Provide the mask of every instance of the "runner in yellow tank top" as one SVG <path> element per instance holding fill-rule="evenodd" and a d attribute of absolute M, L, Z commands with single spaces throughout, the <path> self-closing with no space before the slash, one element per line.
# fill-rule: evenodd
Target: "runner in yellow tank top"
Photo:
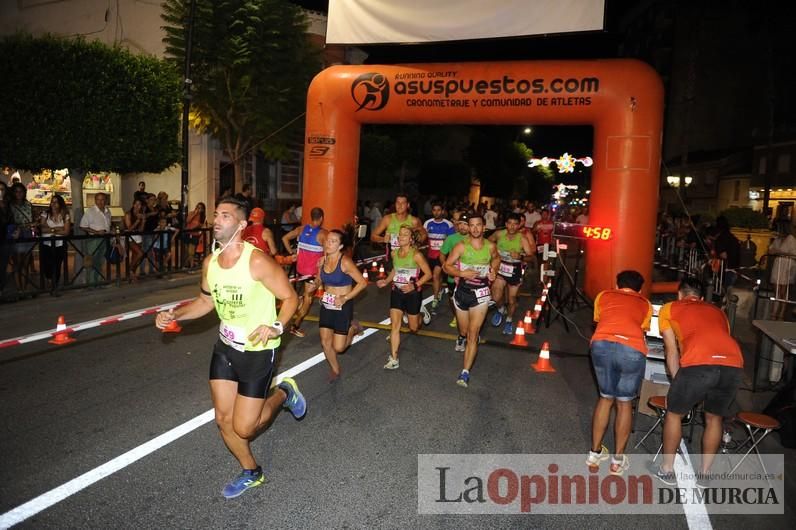
<path fill-rule="evenodd" d="M 495 244 L 483 238 L 484 226 L 483 217 L 478 213 L 468 214 L 469 237 L 456 244 L 445 262 L 444 270 L 447 274 L 456 278 L 457 285 L 453 296 L 459 330 L 459 336 L 456 343 L 455 351 L 464 351 L 463 368 L 456 383 L 466 388 L 470 379 L 470 370 L 476 359 L 479 334 L 487 313 L 489 300 L 491 299 L 489 283 L 494 281 L 500 262 Z"/>
<path fill-rule="evenodd" d="M 282 332 L 297 308 L 298 299 L 281 267 L 269 256 L 242 240 L 242 234 L 247 224 L 248 211 L 244 202 L 234 198 L 221 199 L 216 209 L 213 225 L 214 251 L 204 260 L 200 296 L 181 308 L 158 313 L 155 326 L 162 329 L 175 320 L 189 320 L 199 318 L 216 309 L 221 320 L 218 341 L 214 347 L 210 370 L 210 386 L 217 424 L 224 442 L 243 468 L 240 474 L 223 488 L 222 494 L 228 498 L 236 497 L 246 490 L 264 483 L 264 476 L 250 449 L 250 441 L 275 415 L 284 404 L 297 419 L 306 412 L 306 403 L 295 382 L 286 377 L 269 393 L 271 379 L 275 371 L 274 360 Z M 283 300 L 277 316 L 275 299 Z"/>

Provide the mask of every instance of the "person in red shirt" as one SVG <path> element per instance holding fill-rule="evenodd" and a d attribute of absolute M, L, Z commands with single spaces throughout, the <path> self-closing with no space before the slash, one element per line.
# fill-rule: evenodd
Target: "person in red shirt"
<path fill-rule="evenodd" d="M 276 246 L 273 234 L 271 230 L 263 225 L 265 213 L 262 209 L 257 207 L 252 210 L 249 216 L 250 223 L 244 231 L 243 239 L 269 255 L 272 256 L 276 255 Z"/>
<path fill-rule="evenodd" d="M 704 486 L 703 477 L 708 472 L 721 441 L 723 416 L 731 416 L 730 410 L 743 377 L 743 356 L 739 345 L 731 335 L 727 316 L 717 307 L 702 300 L 702 283 L 697 278 L 685 278 L 679 285 L 678 300 L 664 305 L 659 312 L 659 324 L 664 343 L 667 364 L 672 380 L 667 397 L 667 411 L 664 423 L 663 444 L 663 462 L 655 472 L 657 478 L 668 485 L 676 485 L 676 478 L 673 471 L 675 453 L 682 436 L 681 419 L 696 405 L 704 400 L 705 424 L 701 451 L 704 456 L 701 466 L 702 476 L 698 477 L 697 486 Z"/>
<path fill-rule="evenodd" d="M 536 243 L 537 249 L 538 262 L 542 264 L 543 260 L 544 244 L 552 244 L 552 237 L 555 225 L 553 221 L 550 217 L 550 211 L 546 208 L 541 210 L 541 219 L 535 222 L 531 231 Z"/>
<path fill-rule="evenodd" d="M 612 408 L 616 404 L 615 433 L 615 451 L 609 469 L 610 474 L 621 476 L 629 466 L 629 459 L 624 453 L 630 433 L 632 421 L 632 402 L 637 396 L 645 372 L 647 348 L 643 331 L 649 329 L 653 305 L 639 293 L 644 282 L 643 276 L 635 270 L 625 270 L 616 275 L 616 289 L 599 292 L 594 303 L 594 320 L 597 324 L 591 342 L 591 356 L 600 394 L 592 419 L 592 445 L 586 462 L 589 467 L 595 467 L 609 458 L 609 452 L 602 442 L 609 423 Z"/>

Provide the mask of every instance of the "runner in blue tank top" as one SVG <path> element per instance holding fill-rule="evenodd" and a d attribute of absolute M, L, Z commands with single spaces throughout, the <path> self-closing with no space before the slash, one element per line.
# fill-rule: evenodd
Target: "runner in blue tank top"
<path fill-rule="evenodd" d="M 431 312 L 435 315 L 441 296 L 442 264 L 440 260 L 440 251 L 445 239 L 456 231 L 452 222 L 444 218 L 444 210 L 441 202 L 435 201 L 432 206 L 432 213 L 433 217 L 425 222 L 424 227 L 428 235 L 428 249 L 427 254 L 429 266 L 432 270 L 432 279 L 433 293 L 434 297 L 431 306 Z"/>
<path fill-rule="evenodd" d="M 296 281 L 296 289 L 299 290 L 299 284 L 303 284 L 303 298 L 288 332 L 300 338 L 305 337 L 305 332 L 299 328 L 311 307 L 317 286 L 315 279 L 319 260 L 323 257 L 323 247 L 327 232 L 322 226 L 325 214 L 321 208 L 317 207 L 311 209 L 310 223 L 297 227 L 283 236 L 282 241 L 286 250 L 290 251 L 291 247 L 290 242 L 297 238 L 296 259 L 296 271 L 299 277 L 309 277 L 302 281 Z"/>

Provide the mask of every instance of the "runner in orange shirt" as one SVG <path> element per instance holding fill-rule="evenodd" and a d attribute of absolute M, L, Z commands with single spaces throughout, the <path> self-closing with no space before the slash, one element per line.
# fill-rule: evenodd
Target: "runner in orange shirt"
<path fill-rule="evenodd" d="M 633 269 L 619 272 L 616 279 L 616 289 L 602 291 L 597 295 L 594 305 L 594 321 L 598 324 L 591 340 L 591 356 L 600 394 L 592 418 L 592 445 L 586 462 L 588 466 L 595 467 L 609 458 L 609 452 L 602 442 L 610 420 L 611 410 L 615 404 L 617 409 L 614 428 L 616 448 L 609 471 L 613 475 L 621 476 L 629 466 L 629 459 L 624 453 L 630 433 L 632 421 L 632 402 L 637 396 L 645 372 L 647 348 L 643 331 L 649 329 L 652 312 L 652 307 L 649 301 L 639 293 L 644 281 L 643 275 Z"/>
<path fill-rule="evenodd" d="M 664 343 L 667 364 L 672 380 L 667 399 L 667 411 L 664 424 L 663 461 L 659 468 L 654 470 L 656 477 L 668 485 L 676 485 L 676 479 L 673 469 L 675 453 L 682 437 L 681 419 L 696 405 L 704 400 L 705 424 L 701 451 L 703 455 L 701 474 L 697 480 L 697 486 L 706 487 L 705 479 L 721 441 L 723 417 L 731 415 L 730 410 L 743 377 L 743 356 L 739 345 L 731 335 L 727 316 L 717 307 L 702 300 L 702 283 L 697 278 L 685 278 L 679 285 L 678 300 L 664 305 L 659 312 L 659 324 Z"/>

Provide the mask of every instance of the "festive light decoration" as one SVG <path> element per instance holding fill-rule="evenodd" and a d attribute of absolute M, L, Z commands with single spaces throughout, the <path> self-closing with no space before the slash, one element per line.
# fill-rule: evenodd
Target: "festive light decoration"
<path fill-rule="evenodd" d="M 544 166 L 547 167 L 552 163 L 556 164 L 559 173 L 570 173 L 574 172 L 576 163 L 581 163 L 584 167 L 589 167 L 593 165 L 593 161 L 591 157 L 576 158 L 566 152 L 557 159 L 547 157 L 539 158 L 529 158 L 528 167 Z"/>

